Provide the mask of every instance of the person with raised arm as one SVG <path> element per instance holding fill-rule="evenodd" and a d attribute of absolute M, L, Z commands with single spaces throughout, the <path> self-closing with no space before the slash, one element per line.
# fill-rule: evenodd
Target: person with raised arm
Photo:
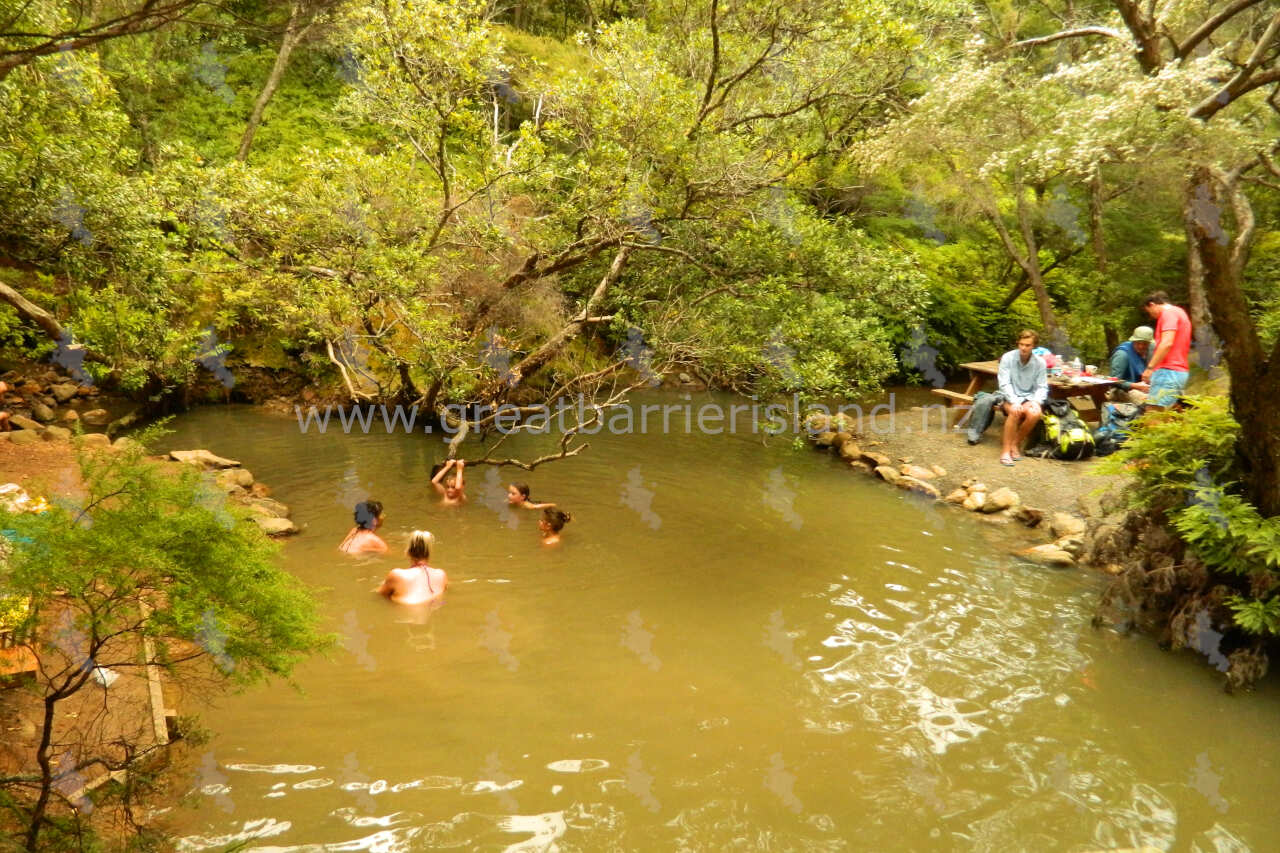
<path fill-rule="evenodd" d="M 431 483 L 436 490 L 441 496 L 441 504 L 445 506 L 458 506 L 466 502 L 464 475 L 465 465 L 465 460 L 451 459 L 443 463 L 438 463 L 433 469 Z M 451 476 L 450 472 L 452 468 L 454 472 Z"/>

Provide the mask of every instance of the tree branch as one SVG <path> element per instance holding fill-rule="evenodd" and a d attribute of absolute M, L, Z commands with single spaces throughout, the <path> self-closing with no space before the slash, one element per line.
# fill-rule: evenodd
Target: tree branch
<path fill-rule="evenodd" d="M 1027 39 L 1013 43 L 1010 48 L 1016 48 L 1035 47 L 1065 39 L 1092 36 L 1102 36 L 1127 41 L 1129 36 L 1121 32 L 1110 28 L 1098 26 L 1088 26 L 1064 31 L 1050 35 Z M 1252 2 L 1260 2 L 1260 0 L 1252 0 Z"/>

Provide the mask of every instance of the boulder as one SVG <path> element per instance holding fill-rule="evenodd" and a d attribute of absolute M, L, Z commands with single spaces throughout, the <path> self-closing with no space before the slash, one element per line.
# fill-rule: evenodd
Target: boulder
<path fill-rule="evenodd" d="M 111 418 L 110 414 L 107 410 L 99 408 L 87 411 L 81 414 L 82 420 L 87 424 L 95 426 L 100 426 L 105 425 L 110 422 Z"/>
<path fill-rule="evenodd" d="M 130 452 L 135 451 L 142 452 L 144 449 L 140 443 L 128 437 L 121 437 L 114 440 L 112 444 L 112 448 L 121 451 L 126 451 Z"/>
<path fill-rule="evenodd" d="M 10 416 L 10 423 L 14 426 L 22 430 L 39 431 L 44 427 L 36 421 L 24 416 L 15 414 Z"/>
<path fill-rule="evenodd" d="M 971 491 L 966 497 L 961 504 L 966 510 L 975 511 L 982 511 L 986 502 L 987 496 L 984 491 Z"/>
<path fill-rule="evenodd" d="M 1016 508 L 1012 516 L 1028 527 L 1036 527 L 1043 521 L 1044 515 L 1044 511 L 1033 507 L 1023 505 Z"/>
<path fill-rule="evenodd" d="M 281 502 L 270 498 L 259 498 L 255 497 L 248 500 L 245 505 L 256 514 L 273 517 L 286 518 L 292 514 L 289 507 Z"/>
<path fill-rule="evenodd" d="M 1073 557 L 1078 559 L 1084 551 L 1084 539 L 1080 536 L 1063 536 L 1055 541 L 1053 544 Z"/>
<path fill-rule="evenodd" d="M 271 494 L 271 488 L 260 482 L 254 482 L 250 488 L 250 493 L 256 497 L 269 497 Z"/>
<path fill-rule="evenodd" d="M 901 488 L 922 494 L 932 498 L 936 500 L 941 498 L 940 492 L 936 486 L 924 480 L 909 476 L 903 475 L 895 484 Z"/>
<path fill-rule="evenodd" d="M 840 412 L 828 419 L 829 428 L 835 431 L 840 432 L 855 433 L 859 425 L 856 418 L 846 413 Z"/>
<path fill-rule="evenodd" d="M 830 431 L 830 416 L 819 412 L 812 412 L 805 417 L 803 423 L 804 429 L 811 435 L 817 434 Z"/>
<path fill-rule="evenodd" d="M 1019 556 L 1041 565 L 1050 566 L 1071 566 L 1076 562 L 1070 553 L 1060 548 L 1055 544 L 1045 544 L 1031 547 L 1018 552 Z"/>
<path fill-rule="evenodd" d="M 288 518 L 265 516 L 254 516 L 254 521 L 262 532 L 269 536 L 290 535 L 298 533 L 300 529 Z"/>
<path fill-rule="evenodd" d="M 861 471 L 868 474 L 875 474 L 875 466 L 861 459 L 850 460 L 850 467 L 855 470 Z"/>
<path fill-rule="evenodd" d="M 48 426 L 41 432 L 41 438 L 46 441 L 69 441 L 72 436 L 72 431 L 64 427 L 54 426 Z"/>
<path fill-rule="evenodd" d="M 177 450 L 169 452 L 169 458 L 176 461 L 194 465 L 206 469 L 216 468 L 220 469 L 240 467 L 240 462 L 217 456 L 204 448 L 194 450 Z"/>
<path fill-rule="evenodd" d="M 878 465 L 874 471 L 876 475 L 887 482 L 895 485 L 901 480 L 902 476 L 898 471 L 889 465 Z"/>
<path fill-rule="evenodd" d="M 846 431 L 840 431 L 835 434 L 831 445 L 838 450 L 842 448 L 847 443 L 852 442 L 853 438 L 852 434 Z"/>
<path fill-rule="evenodd" d="M 968 493 L 962 488 L 958 488 L 947 494 L 944 500 L 948 503 L 957 504 L 963 504 L 968 495 Z"/>
<path fill-rule="evenodd" d="M 18 430 L 10 433 L 10 443 L 16 446 L 33 445 L 38 443 L 42 440 L 38 432 L 34 430 Z"/>
<path fill-rule="evenodd" d="M 827 449 L 833 446 L 835 442 L 837 433 L 830 431 L 826 431 L 817 435 L 814 440 L 815 444 L 818 448 Z"/>
<path fill-rule="evenodd" d="M 1006 487 L 1001 487 L 990 493 L 983 507 L 983 511 L 987 513 L 999 512 L 1017 506 L 1020 502 L 1019 496 L 1012 490 Z"/>
<path fill-rule="evenodd" d="M 904 476 L 920 480 L 932 480 L 936 475 L 932 470 L 913 464 L 902 464 L 899 470 Z"/>
<path fill-rule="evenodd" d="M 78 390 L 76 385 L 72 383 L 64 383 L 51 387 L 50 392 L 58 404 L 64 404 L 76 396 Z"/>
<path fill-rule="evenodd" d="M 80 420 L 80 414 L 75 409 L 68 409 L 62 413 L 61 420 L 65 423 L 69 423 L 73 424 Z"/>
<path fill-rule="evenodd" d="M 859 460 L 863 454 L 859 446 L 852 440 L 848 440 L 840 445 L 839 452 L 840 456 L 847 460 Z"/>
<path fill-rule="evenodd" d="M 47 405 L 39 401 L 33 401 L 31 406 L 32 412 L 32 416 L 35 420 L 45 424 L 53 422 L 56 418 L 55 412 Z"/>
<path fill-rule="evenodd" d="M 1082 536 L 1085 532 L 1086 525 L 1084 520 L 1065 512 L 1056 512 L 1051 516 L 1050 527 L 1055 538 Z"/>
<path fill-rule="evenodd" d="M 929 466 L 932 471 L 936 477 L 945 477 L 947 473 L 946 469 L 941 466 L 936 464 L 933 464 Z"/>
<path fill-rule="evenodd" d="M 92 396 L 98 393 L 96 388 L 91 385 L 80 385 L 77 389 L 77 396 L 82 398 Z"/>
<path fill-rule="evenodd" d="M 891 458 L 884 454 L 864 450 L 861 455 L 861 460 L 870 464 L 875 467 L 892 467 L 892 462 Z"/>
<path fill-rule="evenodd" d="M 690 374 L 684 372 L 678 373 L 678 381 L 683 384 L 693 384 L 694 380 Z M 304 394 L 305 397 L 305 391 Z"/>
<path fill-rule="evenodd" d="M 109 437 L 102 433 L 88 433 L 81 436 L 81 440 L 85 447 L 107 447 L 111 445 Z"/>
<path fill-rule="evenodd" d="M 215 477 L 215 481 L 220 488 L 229 492 L 239 489 L 247 489 L 254 484 L 254 477 L 247 469 L 239 468 L 222 469 Z"/>
<path fill-rule="evenodd" d="M 965 487 L 967 491 L 971 494 L 975 492 L 985 492 L 989 490 L 986 484 L 980 481 L 971 481 Z"/>

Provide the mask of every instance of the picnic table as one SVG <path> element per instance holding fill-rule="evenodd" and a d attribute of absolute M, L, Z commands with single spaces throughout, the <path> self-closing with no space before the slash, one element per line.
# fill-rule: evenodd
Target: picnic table
<path fill-rule="evenodd" d="M 1067 399 L 1087 397 L 1093 401 L 1093 409 L 1076 407 L 1082 419 L 1098 423 L 1108 391 L 1119 384 L 1120 380 L 1108 376 L 1066 375 L 1049 377 L 1049 395 L 1051 399 Z M 973 402 L 973 397 L 989 380 L 994 381 L 998 371 L 999 360 L 966 363 L 959 366 L 969 371 L 970 381 L 964 393 L 941 389 L 934 389 L 934 393 L 946 398 L 951 406 L 968 406 Z"/>

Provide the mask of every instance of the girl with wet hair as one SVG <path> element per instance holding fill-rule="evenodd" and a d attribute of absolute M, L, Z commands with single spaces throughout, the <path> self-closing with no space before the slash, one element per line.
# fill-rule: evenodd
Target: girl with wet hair
<path fill-rule="evenodd" d="M 533 502 L 530 498 L 530 487 L 523 483 L 512 483 L 507 486 L 507 500 L 509 505 L 533 510 L 555 507 L 555 502 Z"/>
<path fill-rule="evenodd" d="M 560 542 L 560 533 L 566 523 L 572 520 L 570 514 L 557 508 L 549 507 L 543 510 L 543 516 L 539 522 L 539 529 L 543 538 L 542 545 L 554 545 Z"/>
<path fill-rule="evenodd" d="M 370 498 L 355 505 L 353 514 L 355 524 L 338 547 L 341 552 L 349 554 L 372 553 L 385 553 L 388 549 L 386 544 L 376 532 L 382 525 L 384 517 L 383 507 L 380 501 Z"/>
<path fill-rule="evenodd" d="M 411 533 L 406 555 L 411 559 L 411 566 L 403 569 L 392 569 L 381 584 L 375 591 L 397 603 L 404 604 L 423 604 L 439 599 L 443 594 L 448 583 L 447 574 L 442 570 L 429 566 L 430 552 L 434 545 L 434 537 L 429 531 L 416 530 Z"/>

